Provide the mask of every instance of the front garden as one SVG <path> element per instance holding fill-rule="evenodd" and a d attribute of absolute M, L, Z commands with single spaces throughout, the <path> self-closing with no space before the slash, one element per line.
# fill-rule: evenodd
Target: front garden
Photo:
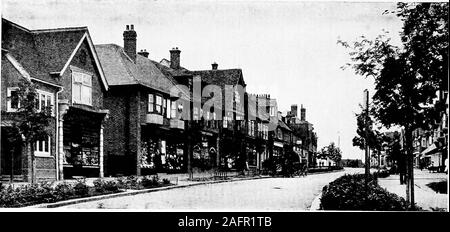
<path fill-rule="evenodd" d="M 169 179 L 161 179 L 156 175 L 150 176 L 136 177 L 138 176 L 121 177 L 110 180 L 102 179 L 97 179 L 93 182 L 93 186 L 87 184 L 85 179 L 80 179 L 73 183 L 68 182 L 52 183 L 45 182 L 37 184 L 28 184 L 17 186 L 0 184 L 0 207 L 6 207 L 10 208 L 15 207 L 23 207 L 45 203 L 52 203 L 66 200 L 117 193 L 126 191 L 127 189 L 136 190 L 147 189 L 172 185 Z"/>

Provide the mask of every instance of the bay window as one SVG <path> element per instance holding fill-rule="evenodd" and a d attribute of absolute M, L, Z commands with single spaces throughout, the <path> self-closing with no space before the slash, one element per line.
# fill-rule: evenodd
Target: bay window
<path fill-rule="evenodd" d="M 167 100 L 162 97 L 162 96 L 154 94 L 148 94 L 148 113 L 154 113 L 158 114 L 163 115 L 167 114 Z"/>

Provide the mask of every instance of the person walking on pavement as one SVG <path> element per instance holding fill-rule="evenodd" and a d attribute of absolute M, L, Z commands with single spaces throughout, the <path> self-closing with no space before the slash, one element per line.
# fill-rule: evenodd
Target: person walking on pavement
<path fill-rule="evenodd" d="M 401 185 L 406 184 L 406 161 L 405 157 L 406 158 L 404 154 L 400 154 L 399 157 L 398 164 L 400 179 L 400 183 Z"/>

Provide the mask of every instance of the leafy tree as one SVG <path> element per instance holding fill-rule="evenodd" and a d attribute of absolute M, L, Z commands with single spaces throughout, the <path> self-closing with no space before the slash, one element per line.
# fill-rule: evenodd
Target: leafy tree
<path fill-rule="evenodd" d="M 329 158 L 335 162 L 337 164 L 341 162 L 342 156 L 341 150 L 337 147 L 336 147 L 334 142 L 331 142 L 329 145 L 322 148 L 318 155 L 319 158 Z"/>
<path fill-rule="evenodd" d="M 38 100 L 38 94 L 35 85 L 27 80 L 19 82 L 17 97 L 20 104 L 19 108 L 13 114 L 14 119 L 10 128 L 8 137 L 11 144 L 16 144 L 25 148 L 27 160 L 26 166 L 31 166 L 31 173 L 28 173 L 31 177 L 33 184 L 36 180 L 35 176 L 34 145 L 38 140 L 46 140 L 50 134 L 49 127 L 51 120 L 51 107 L 46 107 L 42 110 L 39 111 L 36 107 Z"/>
<path fill-rule="evenodd" d="M 379 158 L 382 148 L 383 143 L 386 142 L 388 138 L 382 133 L 374 128 L 375 124 L 373 118 L 367 116 L 367 122 L 369 126 L 367 127 L 365 125 L 365 115 L 362 113 L 359 114 L 356 114 L 357 124 L 357 136 L 354 137 L 352 141 L 353 142 L 353 146 L 358 147 L 362 150 L 366 149 L 365 148 L 366 128 L 367 128 L 367 137 L 368 135 L 367 144 L 370 150 L 376 151 L 372 155 Z"/>
<path fill-rule="evenodd" d="M 370 113 L 386 127 L 397 125 L 403 127 L 405 132 L 405 145 L 408 162 L 408 170 L 407 195 L 412 208 L 414 204 L 413 154 L 413 139 L 412 134 L 415 129 L 420 128 L 426 129 L 439 119 L 439 112 L 443 110 L 442 102 L 430 107 L 437 90 L 448 90 L 448 3 L 398 3 L 395 13 L 403 22 L 403 29 L 400 35 L 402 40 L 402 47 L 397 47 L 390 44 L 390 40 L 387 36 L 387 32 L 378 36 L 373 40 L 369 40 L 363 36 L 360 41 L 352 44 L 338 40 L 338 43 L 351 50 L 350 55 L 352 63 L 346 64 L 355 70 L 356 74 L 366 77 L 373 77 L 375 81 L 375 92 Z"/>

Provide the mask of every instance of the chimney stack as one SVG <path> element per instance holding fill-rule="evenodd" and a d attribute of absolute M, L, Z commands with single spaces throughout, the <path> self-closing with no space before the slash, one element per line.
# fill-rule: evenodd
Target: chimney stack
<path fill-rule="evenodd" d="M 137 34 L 135 30 L 134 32 L 134 25 L 126 25 L 126 29 L 123 33 L 124 45 L 124 50 L 129 57 L 134 61 L 132 62 L 136 62 L 136 48 Z"/>
<path fill-rule="evenodd" d="M 146 51 L 146 49 L 143 49 L 145 50 L 141 50 L 142 51 L 138 52 L 138 54 L 147 58 L 148 58 L 149 54 L 150 53 Z"/>
<path fill-rule="evenodd" d="M 181 51 L 177 48 L 179 47 L 176 47 L 171 50 L 170 51 L 170 67 L 173 69 L 179 69 L 180 67 L 180 55 Z"/>
<path fill-rule="evenodd" d="M 218 65 L 215 61 L 212 65 L 212 70 L 217 70 L 218 69 Z"/>
<path fill-rule="evenodd" d="M 294 105 L 291 105 L 291 110 L 290 114 L 295 117 L 299 116 L 298 115 L 298 108 L 296 104 L 292 104 Z"/>
<path fill-rule="evenodd" d="M 301 107 L 301 121 L 306 121 L 306 109 L 302 107 L 304 106 L 302 104 Z"/>

